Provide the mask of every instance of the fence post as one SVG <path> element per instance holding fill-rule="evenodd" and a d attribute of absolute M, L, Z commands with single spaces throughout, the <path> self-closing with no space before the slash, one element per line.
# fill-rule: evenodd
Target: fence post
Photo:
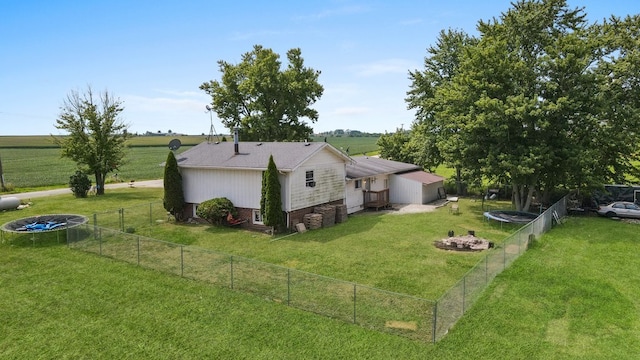
<path fill-rule="evenodd" d="M 432 342 L 435 343 L 436 343 L 437 320 L 438 310 L 438 304 L 437 300 L 434 304 L 433 308 L 433 312 L 432 331 Z"/>
<path fill-rule="evenodd" d="M 149 225 L 153 225 L 153 214 L 152 216 L 153 212 L 152 211 L 153 203 L 150 203 L 149 206 Z"/>
<path fill-rule="evenodd" d="M 93 216 L 94 231 L 93 232 L 94 236 L 94 240 L 96 239 L 97 231 L 97 213 L 94 213 Z"/>
<path fill-rule="evenodd" d="M 485 285 L 488 284 L 488 255 L 485 255 Z"/>
<path fill-rule="evenodd" d="M 355 324 L 357 323 L 356 318 L 356 313 L 357 305 L 356 300 L 357 290 L 357 286 L 355 282 L 353 285 L 353 323 Z"/>
<path fill-rule="evenodd" d="M 137 236 L 137 264 L 139 267 L 140 263 L 140 238 L 141 237 Z"/>
<path fill-rule="evenodd" d="M 462 315 L 464 315 L 465 311 L 466 292 L 466 276 L 464 276 L 462 280 L 463 280 L 462 295 Z"/>
<path fill-rule="evenodd" d="M 506 269 L 506 249 L 507 245 L 506 241 L 504 242 L 503 243 L 503 270 Z"/>
<path fill-rule="evenodd" d="M 180 247 L 181 267 L 181 277 L 184 277 L 184 247 L 182 244 Z"/>
<path fill-rule="evenodd" d="M 289 268 L 287 268 L 287 305 L 290 306 L 290 288 L 291 284 L 290 279 L 290 275 L 291 269 Z"/>
<path fill-rule="evenodd" d="M 126 209 L 122 208 L 121 217 L 121 231 L 124 232 L 125 232 L 125 210 Z"/>
<path fill-rule="evenodd" d="M 101 228 L 98 228 L 99 236 L 98 234 L 99 244 L 99 253 L 101 257 L 102 255 L 102 238 L 101 234 L 102 230 Z M 95 232 L 94 233 L 95 235 Z"/>
<path fill-rule="evenodd" d="M 233 256 L 230 256 L 230 284 L 232 290 L 234 287 L 233 267 Z"/>

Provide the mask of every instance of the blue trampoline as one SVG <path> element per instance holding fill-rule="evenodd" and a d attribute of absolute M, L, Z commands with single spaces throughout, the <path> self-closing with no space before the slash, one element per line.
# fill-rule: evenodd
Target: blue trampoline
<path fill-rule="evenodd" d="M 1 229 L 5 231 L 17 233 L 34 232 L 45 232 L 62 230 L 67 228 L 74 227 L 87 222 L 88 221 L 87 217 L 81 215 L 67 214 L 55 214 L 51 215 L 42 215 L 19 219 L 10 222 L 3 225 Z"/>

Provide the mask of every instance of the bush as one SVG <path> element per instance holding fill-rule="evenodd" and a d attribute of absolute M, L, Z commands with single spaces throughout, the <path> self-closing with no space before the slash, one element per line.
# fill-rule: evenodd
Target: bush
<path fill-rule="evenodd" d="M 196 212 L 197 216 L 213 224 L 223 224 L 226 217 L 229 212 L 235 217 L 237 217 L 237 212 L 233 204 L 229 199 L 223 197 L 221 198 L 216 198 L 205 201 L 199 204 Z"/>
<path fill-rule="evenodd" d="M 15 186 L 11 183 L 5 183 L 4 185 L 4 189 L 0 189 L 0 191 L 2 191 L 11 192 L 15 190 Z"/>
<path fill-rule="evenodd" d="M 88 192 L 91 187 L 91 182 L 86 174 L 82 170 L 77 170 L 75 174 L 70 177 L 69 185 L 75 197 L 80 198 L 86 198 Z"/>
<path fill-rule="evenodd" d="M 169 152 L 165 166 L 164 175 L 164 198 L 163 203 L 164 207 L 169 213 L 175 217 L 176 221 L 180 221 L 182 219 L 183 209 L 185 204 L 182 183 L 182 177 L 178 169 L 177 161 L 173 152 L 169 150 Z"/>

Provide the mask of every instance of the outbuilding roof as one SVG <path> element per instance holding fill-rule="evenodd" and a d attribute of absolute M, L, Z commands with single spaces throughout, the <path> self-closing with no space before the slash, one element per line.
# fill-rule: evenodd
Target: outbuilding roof
<path fill-rule="evenodd" d="M 410 171 L 421 170 L 420 166 L 376 157 L 360 156 L 356 157 L 352 157 L 353 162 L 347 165 L 346 170 L 347 178 L 354 179 L 364 178 L 377 175 L 402 173 Z"/>
<path fill-rule="evenodd" d="M 350 158 L 326 142 L 238 142 L 238 150 L 236 154 L 233 142 L 204 142 L 175 156 L 179 167 L 188 168 L 235 169 L 266 170 L 271 154 L 279 171 L 289 172 L 294 170 L 314 155 L 322 151 L 329 151 L 349 163 Z"/>
<path fill-rule="evenodd" d="M 422 171 L 415 171 L 396 175 L 407 179 L 419 182 L 423 184 L 427 185 L 443 181 L 445 179 L 440 176 Z"/>

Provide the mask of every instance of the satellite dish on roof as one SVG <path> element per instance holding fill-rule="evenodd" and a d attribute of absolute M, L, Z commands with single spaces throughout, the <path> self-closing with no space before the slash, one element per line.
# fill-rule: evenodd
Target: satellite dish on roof
<path fill-rule="evenodd" d="M 181 141 L 178 139 L 172 139 L 169 143 L 169 149 L 173 151 L 174 151 L 180 148 L 181 144 Z"/>

